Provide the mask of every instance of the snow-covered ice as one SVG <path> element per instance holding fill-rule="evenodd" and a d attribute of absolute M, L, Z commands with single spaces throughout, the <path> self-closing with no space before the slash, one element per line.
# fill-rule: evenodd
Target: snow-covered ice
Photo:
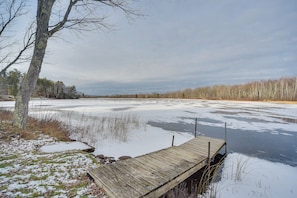
<path fill-rule="evenodd" d="M 148 126 L 145 132 L 139 131 L 133 131 L 130 135 L 129 141 L 125 142 L 116 142 L 109 140 L 103 141 L 99 148 L 95 150 L 94 155 L 103 154 L 107 156 L 111 156 L 116 158 L 127 155 L 133 157 L 139 156 L 148 153 L 162 149 L 170 147 L 172 144 L 172 138 L 174 135 L 174 145 L 179 145 L 193 138 L 193 135 L 189 134 L 185 134 L 176 132 L 171 132 L 149 126 Z"/>
<path fill-rule="evenodd" d="M 215 126 L 221 126 L 221 123 L 228 122 L 230 128 L 239 129 L 246 129 L 260 132 L 267 131 L 273 131 L 282 130 L 286 131 L 297 132 L 296 127 L 297 113 L 297 104 L 286 104 L 262 102 L 234 101 L 223 101 L 167 99 L 90 99 L 68 100 L 49 100 L 45 99 L 39 100 L 36 99 L 31 101 L 29 105 L 31 114 L 37 114 L 43 112 L 50 114 L 65 111 L 69 112 L 95 116 L 110 115 L 120 113 L 138 113 L 144 121 L 171 121 L 169 122 L 179 121 L 183 118 L 190 118 L 197 117 L 200 119 L 208 118 L 218 122 L 203 122 L 203 124 Z M 1 102 L 1 108 L 14 108 L 14 101 Z"/>
<path fill-rule="evenodd" d="M 297 104 L 284 104 L 261 102 L 223 101 L 193 100 L 165 99 L 81 99 L 77 100 L 32 100 L 30 103 L 30 114 L 37 117 L 48 113 L 62 120 L 66 123 L 73 123 L 68 119 L 77 119 L 74 126 L 87 128 L 84 124 L 88 123 L 89 129 L 92 133 L 85 132 L 80 135 L 73 132 L 72 136 L 97 148 L 93 154 L 103 154 L 107 156 L 118 157 L 124 155 L 136 156 L 171 146 L 172 136 L 175 135 L 175 144 L 176 146 L 194 137 L 192 131 L 185 133 L 188 129 L 183 131 L 165 130 L 164 128 L 155 126 L 147 123 L 172 124 L 179 124 L 185 126 L 193 126 L 194 119 L 198 118 L 199 124 L 203 126 L 218 127 L 223 128 L 226 122 L 229 129 L 239 130 L 246 133 L 255 132 L 259 134 L 270 134 L 281 142 L 283 138 L 288 138 L 295 141 L 297 132 Z M 286 164 L 270 162 L 256 157 L 250 157 L 237 153 L 230 153 L 225 160 L 221 181 L 215 184 L 217 197 L 297 197 L 297 182 L 296 178 L 297 174 L 297 168 Z M 99 133 L 99 126 L 96 122 L 97 118 L 111 117 L 126 114 L 133 114 L 139 116 L 140 123 L 138 127 L 133 126 L 129 129 L 125 141 L 109 137 L 109 132 Z M 240 179 L 235 179 L 234 173 L 236 165 L 240 160 L 244 162 L 244 167 Z M 0 102 L 1 108 L 13 109 L 13 102 Z M 268 148 L 273 147 L 277 147 L 268 142 L 263 142 L 263 146 Z M 290 147 L 295 156 L 297 152 L 297 148 L 296 143 Z M 95 122 L 83 121 L 79 121 L 81 115 Z M 287 159 L 288 155 L 285 151 L 281 154 Z M 263 148 L 256 152 L 264 153 Z M 91 128 L 96 126 L 96 131 Z M 102 126 L 105 131 L 107 126 Z M 59 145 L 64 147 L 66 143 Z M 251 147 L 254 147 L 250 141 Z"/>

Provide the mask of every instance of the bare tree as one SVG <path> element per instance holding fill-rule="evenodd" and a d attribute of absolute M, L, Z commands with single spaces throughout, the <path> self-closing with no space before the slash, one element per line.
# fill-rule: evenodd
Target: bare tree
<path fill-rule="evenodd" d="M 48 39 L 58 32 L 64 29 L 70 29 L 80 31 L 105 28 L 108 26 L 105 22 L 106 15 L 100 15 L 99 10 L 111 9 L 119 9 L 124 12 L 127 16 L 136 15 L 134 10 L 129 8 L 129 0 L 68 0 L 68 4 L 66 6 L 65 1 L 49 0 L 38 0 L 37 6 L 35 42 L 34 49 L 29 68 L 22 82 L 18 93 L 16 99 L 14 115 L 14 125 L 20 128 L 25 128 L 28 114 L 28 105 L 30 97 L 33 92 L 40 73 L 42 64 L 46 51 Z"/>
<path fill-rule="evenodd" d="M 31 32 L 33 24 L 29 26 L 27 30 L 26 34 L 24 35 L 22 48 L 16 52 L 12 52 L 15 50 L 11 49 L 18 44 L 20 43 L 14 40 L 16 39 L 11 39 L 12 36 L 10 32 L 11 27 L 17 19 L 25 15 L 26 14 L 25 9 L 26 5 L 24 0 L 0 0 L 0 57 L 0 66 L 1 64 L 0 76 L 4 76 L 8 68 L 15 64 L 25 61 L 28 58 L 23 56 L 25 51 L 29 49 L 34 43 L 33 37 L 33 33 Z"/>

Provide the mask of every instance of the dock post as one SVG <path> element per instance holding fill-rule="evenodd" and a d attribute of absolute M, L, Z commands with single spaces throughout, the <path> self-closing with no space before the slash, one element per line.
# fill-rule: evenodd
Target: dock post
<path fill-rule="evenodd" d="M 225 154 L 227 154 L 227 124 L 225 121 Z"/>
<path fill-rule="evenodd" d="M 208 162 L 210 162 L 210 142 L 208 142 Z"/>
<path fill-rule="evenodd" d="M 209 182 L 210 178 L 210 165 L 211 161 L 210 156 L 210 142 L 208 142 L 208 162 L 207 167 L 208 165 L 208 172 L 207 170 L 208 174 L 208 181 L 206 182 Z"/>
<path fill-rule="evenodd" d="M 174 145 L 174 136 L 173 134 L 172 141 L 172 148 Z"/>
<path fill-rule="evenodd" d="M 197 135 L 197 126 L 198 118 L 195 118 L 195 139 Z"/>

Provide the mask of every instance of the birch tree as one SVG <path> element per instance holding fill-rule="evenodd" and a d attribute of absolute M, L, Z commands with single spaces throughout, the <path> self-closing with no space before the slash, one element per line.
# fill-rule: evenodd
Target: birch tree
<path fill-rule="evenodd" d="M 79 31 L 99 29 L 105 28 L 109 26 L 105 23 L 106 16 L 97 12 L 101 9 L 109 8 L 122 10 L 126 16 L 136 15 L 136 12 L 129 7 L 129 0 L 70 0 L 66 1 L 50 0 L 38 0 L 37 3 L 36 28 L 34 49 L 29 68 L 20 86 L 16 99 L 13 124 L 21 129 L 26 127 L 28 112 L 28 104 L 37 82 L 40 73 L 48 42 L 49 39 L 58 32 L 64 29 L 69 29 Z M 66 5 L 65 2 L 69 2 Z"/>

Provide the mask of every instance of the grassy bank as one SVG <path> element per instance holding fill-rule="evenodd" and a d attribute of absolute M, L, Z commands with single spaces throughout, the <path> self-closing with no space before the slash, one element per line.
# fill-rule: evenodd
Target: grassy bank
<path fill-rule="evenodd" d="M 97 186 L 88 179 L 86 173 L 89 168 L 94 168 L 99 165 L 94 156 L 88 153 L 80 151 L 68 151 L 56 153 L 43 153 L 39 151 L 40 146 L 53 144 L 58 141 L 69 141 L 68 132 L 59 121 L 49 119 L 45 120 L 39 120 L 31 117 L 28 122 L 28 128 L 25 130 L 21 130 L 12 126 L 12 112 L 2 110 L 0 113 L 0 197 L 73 197 L 101 197 L 105 195 Z"/>

